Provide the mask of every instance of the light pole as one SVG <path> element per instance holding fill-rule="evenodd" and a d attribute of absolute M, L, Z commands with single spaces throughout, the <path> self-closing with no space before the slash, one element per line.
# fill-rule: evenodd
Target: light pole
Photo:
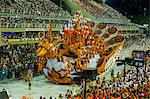
<path fill-rule="evenodd" d="M 62 0 L 60 0 L 60 6 L 62 9 Z"/>
<path fill-rule="evenodd" d="M 145 64 L 144 71 L 144 75 L 146 78 L 146 70 L 147 64 L 148 60 L 147 62 L 148 58 L 149 56 L 150 58 L 150 50 L 147 50 L 145 53 L 144 66 Z"/>
<path fill-rule="evenodd" d="M 124 64 L 124 80 L 125 82 L 126 70 L 125 65 L 126 65 L 124 62 L 123 66 Z"/>
<path fill-rule="evenodd" d="M 86 80 L 87 80 L 85 76 L 84 78 L 84 99 L 86 99 Z"/>
<path fill-rule="evenodd" d="M 137 71 L 137 78 L 136 78 L 138 82 L 138 67 L 136 67 Z"/>
<path fill-rule="evenodd" d="M 126 71 L 126 67 L 125 67 L 127 63 L 125 60 L 115 60 L 120 63 L 117 63 L 117 66 L 119 66 L 123 65 L 124 67 L 124 75 L 123 78 L 124 76 L 124 80 L 125 82 Z"/>
<path fill-rule="evenodd" d="M 144 8 L 144 16 L 146 16 L 146 8 Z"/>

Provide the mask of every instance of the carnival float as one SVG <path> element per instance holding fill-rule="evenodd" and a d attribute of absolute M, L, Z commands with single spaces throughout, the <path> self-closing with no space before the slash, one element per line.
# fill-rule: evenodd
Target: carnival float
<path fill-rule="evenodd" d="M 51 32 L 52 30 L 50 27 L 47 33 L 46 32 L 44 37 L 41 37 L 41 33 L 38 34 L 39 42 L 39 47 L 37 51 L 37 56 L 39 59 L 38 66 L 38 70 L 39 72 L 43 71 L 45 75 L 48 80 L 54 83 L 61 84 L 69 84 L 73 83 L 73 78 L 72 74 L 75 73 L 81 73 L 83 70 L 91 68 L 95 68 L 99 74 L 105 72 L 105 66 L 110 57 L 119 49 L 119 46 L 123 46 L 124 40 L 122 36 L 118 36 L 117 33 L 117 28 L 115 27 L 111 27 L 107 28 L 108 33 L 103 32 L 104 28 L 106 31 L 107 24 L 103 22 L 100 23 L 96 25 L 95 22 L 83 18 L 81 13 L 77 12 L 76 15 L 77 17 L 72 28 L 65 28 L 64 33 L 56 36 L 53 36 Z M 109 39 L 106 42 L 105 39 Z"/>

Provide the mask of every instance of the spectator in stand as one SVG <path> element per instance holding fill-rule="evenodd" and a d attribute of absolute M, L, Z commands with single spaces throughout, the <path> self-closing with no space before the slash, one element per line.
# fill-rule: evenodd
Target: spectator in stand
<path fill-rule="evenodd" d="M 13 77 L 14 79 L 14 75 L 18 78 L 23 72 L 28 70 L 29 69 L 34 69 L 34 64 L 35 66 L 34 62 L 38 60 L 36 59 L 35 54 L 35 49 L 37 48 L 37 44 L 29 45 L 31 44 L 26 44 L 22 45 L 19 44 L 15 45 L 9 45 L 0 47 L 1 53 L 1 63 L 0 68 L 1 74 L 0 74 L 2 79 L 7 78 L 9 79 Z"/>

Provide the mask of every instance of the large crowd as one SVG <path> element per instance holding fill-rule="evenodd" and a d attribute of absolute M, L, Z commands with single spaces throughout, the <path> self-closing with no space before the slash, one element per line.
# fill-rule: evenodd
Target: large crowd
<path fill-rule="evenodd" d="M 0 56 L 1 54 L 0 61 L 1 59 L 0 64 L 0 79 L 4 79 L 17 78 L 21 76 L 22 72 L 27 71 L 25 70 L 32 69 L 34 73 L 35 71 L 36 73 L 36 64 L 37 60 L 36 56 L 35 51 L 37 47 L 37 44 L 18 44 L 14 45 L 10 45 L 2 46 L 0 48 Z"/>
<path fill-rule="evenodd" d="M 124 72 L 117 73 L 117 75 L 115 75 L 111 73 L 111 80 L 106 80 L 105 77 L 99 77 L 94 81 L 92 81 L 88 82 L 87 86 L 86 95 L 86 99 L 149 99 L 150 97 L 150 67 L 147 67 L 145 71 L 145 68 L 138 68 L 138 77 L 137 75 L 137 71 L 136 67 L 127 67 L 125 72 L 126 74 L 124 80 Z M 84 96 L 84 83 L 85 82 L 81 83 L 80 88 L 76 94 L 72 93 L 75 91 L 73 90 L 67 90 L 66 94 L 63 95 L 61 94 L 58 95 L 58 99 L 85 99 Z M 40 99 L 47 99 L 43 96 L 41 96 Z M 51 95 L 50 98 L 51 99 L 52 99 Z M 52 97 L 55 99 L 57 98 Z"/>
<path fill-rule="evenodd" d="M 149 99 L 150 97 L 150 92 L 149 94 L 150 88 L 150 83 L 149 74 L 148 74 L 150 71 L 147 71 L 147 72 L 144 77 L 145 70 L 144 72 L 142 67 L 142 69 L 140 68 L 139 70 L 138 79 L 136 79 L 136 68 L 128 68 L 126 72 L 126 79 L 124 80 L 123 74 L 119 74 L 115 77 L 111 77 L 113 78 L 109 81 L 107 81 L 106 82 L 105 77 L 101 79 L 102 78 L 98 78 L 96 81 L 96 84 L 89 84 L 88 88 L 86 92 L 86 95 L 87 99 Z M 76 95 L 72 95 L 71 93 L 66 93 L 65 97 L 68 99 L 84 99 L 83 95 L 84 91 L 81 91 L 81 92 Z M 82 89 L 84 90 L 84 88 Z M 62 97 L 61 99 L 63 99 Z"/>
<path fill-rule="evenodd" d="M 9 43 L 9 40 L 17 41 L 21 41 L 34 40 L 38 40 L 38 33 L 40 32 L 36 31 L 26 31 L 26 33 L 22 32 L 2 32 L 2 41 L 6 43 Z"/>
<path fill-rule="evenodd" d="M 119 34 L 128 35 L 141 35 L 141 33 L 137 30 L 125 30 L 127 31 L 123 30 L 122 31 L 118 31 Z"/>
<path fill-rule="evenodd" d="M 145 46 L 149 47 L 150 46 L 150 42 L 149 44 L 150 40 L 148 38 L 144 38 L 140 35 L 136 36 L 132 35 L 129 35 L 124 38 L 126 38 L 126 42 L 125 46 L 131 47 L 129 46 L 134 45 L 135 48 L 137 46 L 135 45 L 140 45 L 142 49 L 142 47 L 147 47 Z"/>
<path fill-rule="evenodd" d="M 138 26 L 134 25 L 124 24 L 110 23 L 107 23 L 107 26 L 110 27 L 125 28 L 136 28 Z"/>
<path fill-rule="evenodd" d="M 126 21 L 127 18 L 119 13 L 119 12 L 116 11 L 110 7 L 103 4 L 99 4 L 93 1 L 89 0 L 90 1 L 82 0 L 74 0 L 76 3 L 80 5 L 80 8 L 85 10 L 96 17 L 97 18 L 104 18 L 119 19 L 125 19 Z"/>
<path fill-rule="evenodd" d="M 54 26 L 52 27 L 62 27 L 61 23 L 62 24 L 66 24 L 66 20 L 50 20 L 49 18 L 45 18 L 46 16 L 57 17 L 62 17 L 66 18 L 71 17 L 70 13 L 64 10 L 60 7 L 59 7 L 55 4 L 49 0 L 10 0 L 1 0 L 0 3 L 1 4 L 0 13 L 4 13 L 4 15 L 2 16 L 0 16 L 0 27 L 5 27 L 18 28 L 16 27 L 25 28 L 45 28 L 49 27 L 49 23 L 54 23 Z M 87 1 L 89 2 L 82 0 L 75 0 L 78 4 L 83 6 L 84 10 L 91 13 L 94 16 L 98 18 L 108 18 L 115 19 L 119 20 L 122 19 L 126 20 L 126 17 L 125 17 L 115 10 L 108 6 L 103 4 L 99 4 L 93 1 Z M 122 25 L 116 25 L 119 27 L 127 27 L 128 29 L 128 26 Z M 16 14 L 14 15 L 16 16 L 12 15 L 9 16 L 9 14 Z M 35 15 L 31 17 L 30 15 Z M 26 15 L 27 16 L 22 16 L 22 15 Z M 43 16 L 42 19 L 40 16 Z M 9 13 L 8 15 L 5 14 Z M 39 18 L 36 17 L 38 17 L 39 15 Z M 97 13 L 98 12 L 100 13 Z"/>
<path fill-rule="evenodd" d="M 46 28 L 44 27 L 48 28 L 50 25 L 51 23 L 52 25 L 52 27 L 57 28 L 55 27 L 59 28 L 62 27 L 62 24 L 66 24 L 67 20 L 55 20 L 55 19 L 53 20 L 41 18 L 37 18 L 21 17 L 17 17 L 11 16 L 13 17 L 7 16 L 0 16 L 0 27 L 15 28 L 19 27 L 22 28 L 44 28 L 42 27 Z"/>
<path fill-rule="evenodd" d="M 21 41 L 24 37 L 24 32 L 5 32 L 3 33 L 2 34 L 2 41 L 4 42 L 8 42 L 8 39 L 15 39 L 13 40 L 17 39 L 20 39 Z"/>
<path fill-rule="evenodd" d="M 57 20 L 57 19 L 52 20 L 48 19 L 51 17 L 53 18 L 58 17 L 65 18 L 69 18 L 71 17 L 70 13 L 64 10 L 60 7 L 59 7 L 54 3 L 49 0 L 31 0 L 33 1 L 25 0 L 1 0 L 0 3 L 1 7 L 0 9 L 0 13 L 2 13 L 2 15 L 0 17 L 0 27 L 9 27 L 14 28 L 18 27 L 27 28 L 45 28 L 49 27 L 49 23 L 60 24 L 66 23 L 64 22 L 67 20 Z M 31 16 L 32 14 L 32 18 Z M 56 27 L 55 25 L 54 27 Z M 24 16 L 25 15 L 27 16 Z"/>
<path fill-rule="evenodd" d="M 54 3 L 49 0 L 31 0 L 33 1 L 25 0 L 2 0 L 0 1 L 1 5 L 1 9 L 0 7 L 1 12 L 7 12 L 20 14 L 33 15 L 47 16 L 56 17 L 70 17 L 70 16 L 69 12 L 66 11 L 59 7 Z"/>
<path fill-rule="evenodd" d="M 141 67 L 137 69 L 136 67 L 130 66 L 126 66 L 125 77 L 124 79 L 124 70 L 122 73 L 121 71 L 116 74 L 115 76 L 111 74 L 111 80 L 106 80 L 105 77 L 97 77 L 99 78 L 95 81 L 91 82 L 88 83 L 88 88 L 86 91 L 86 95 L 87 99 L 149 99 L 150 97 L 150 67 L 147 63 L 147 66 Z M 136 37 L 134 36 L 129 38 L 128 38 L 125 45 L 128 45 L 128 50 L 132 52 L 133 49 L 135 49 L 134 47 L 141 46 L 139 49 L 139 50 L 143 48 L 142 47 L 143 46 L 149 46 L 149 40 L 140 36 Z M 59 99 L 64 99 L 64 97 L 68 99 L 84 99 L 84 87 L 82 86 L 80 91 L 75 95 L 70 92 L 73 90 L 68 90 L 65 95 L 61 98 Z M 133 48 L 131 50 L 129 47 L 132 46 L 133 46 Z M 134 42 L 134 46 L 133 44 Z M 137 73 L 138 71 L 138 75 Z"/>

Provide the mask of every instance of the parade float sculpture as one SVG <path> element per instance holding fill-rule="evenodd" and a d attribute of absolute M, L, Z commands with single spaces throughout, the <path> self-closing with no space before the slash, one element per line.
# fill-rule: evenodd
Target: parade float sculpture
<path fill-rule="evenodd" d="M 100 74 L 105 71 L 105 65 L 114 52 L 118 50 L 119 46 L 121 46 L 122 45 L 124 40 L 123 37 L 119 36 L 112 37 L 109 35 L 113 35 L 117 32 L 117 28 L 113 27 L 111 27 L 108 31 L 107 35 L 103 34 L 105 36 L 99 37 L 100 34 L 102 34 L 102 30 L 106 28 L 107 24 L 105 23 L 101 23 L 97 25 L 98 29 L 94 32 L 93 28 L 96 24 L 92 21 L 86 20 L 81 18 L 81 13 L 77 13 L 76 16 L 77 16 L 77 20 L 74 27 L 72 28 L 67 28 L 65 29 L 63 34 L 54 37 L 51 32 L 51 27 L 49 30 L 42 39 L 40 33 L 38 34 L 39 40 L 39 48 L 37 51 L 37 57 L 39 57 L 38 68 L 39 73 L 43 70 L 44 73 L 48 80 L 55 83 L 62 84 L 71 84 L 73 80 L 72 75 L 70 74 L 77 72 L 81 72 L 85 69 L 90 68 L 96 68 L 98 73 Z M 105 38 L 110 38 L 109 41 L 105 42 Z M 110 47 L 111 44 L 113 47 Z"/>

